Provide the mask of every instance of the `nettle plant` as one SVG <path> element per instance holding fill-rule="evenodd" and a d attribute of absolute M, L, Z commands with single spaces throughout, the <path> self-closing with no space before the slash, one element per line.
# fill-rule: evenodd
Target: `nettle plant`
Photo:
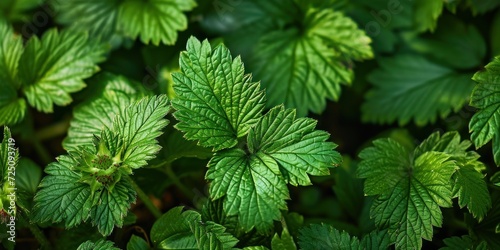
<path fill-rule="evenodd" d="M 28 23 L 29 11 L 45 1 L 12 1 L 0 4 L 0 123 L 3 133 L 0 149 L 0 238 L 3 248 L 81 249 L 276 249 L 500 249 L 500 172 L 493 165 L 500 166 L 500 57 L 495 57 L 500 51 L 500 1 L 401 1 L 398 6 L 381 1 L 260 0 L 218 1 L 117 0 L 111 1 L 48 0 L 41 8 L 58 27 L 39 27 L 41 35 L 20 34 L 27 28 L 35 29 L 39 19 Z M 140 82 L 144 65 L 157 87 Z M 49 153 L 40 140 L 57 136 Z M 442 123 L 455 115 L 463 124 L 452 127 Z M 397 124 L 398 128 L 368 126 L 362 123 Z M 37 130 L 37 125 L 55 120 L 55 125 Z M 429 126 L 436 123 L 446 128 L 430 132 Z M 487 22 L 475 19 L 496 10 L 498 14 L 486 16 Z M 486 23 L 492 32 L 475 26 Z M 149 65 L 159 65 L 152 74 Z M 377 62 L 361 62 L 375 57 Z M 348 148 L 352 139 L 355 149 Z"/>

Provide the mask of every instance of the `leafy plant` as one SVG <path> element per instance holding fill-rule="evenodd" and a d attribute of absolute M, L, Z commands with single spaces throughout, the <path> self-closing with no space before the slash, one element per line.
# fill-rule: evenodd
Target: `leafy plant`
<path fill-rule="evenodd" d="M 0 151 L 0 241 L 2 249 L 260 249 L 500 249 L 500 106 L 500 62 L 499 51 L 500 0 L 480 1 L 255 0 L 186 0 L 112 0 L 108 1 L 10 0 L 0 3 L 0 125 L 4 125 Z"/>

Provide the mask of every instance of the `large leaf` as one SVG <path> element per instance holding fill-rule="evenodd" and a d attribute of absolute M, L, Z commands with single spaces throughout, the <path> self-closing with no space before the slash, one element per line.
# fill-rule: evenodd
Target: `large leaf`
<path fill-rule="evenodd" d="M 213 49 L 207 41 L 200 43 L 195 37 L 188 40 L 187 52 L 182 52 L 180 62 L 182 73 L 173 74 L 174 82 L 174 87 L 177 97 L 172 102 L 173 107 L 177 110 L 173 115 L 180 121 L 175 127 L 184 132 L 187 139 L 194 140 L 199 140 L 199 144 L 206 147 L 213 147 L 216 151 L 236 145 L 238 138 L 244 136 L 249 130 L 251 126 L 255 125 L 260 117 L 264 104 L 264 94 L 260 90 L 259 84 L 251 82 L 251 75 L 244 75 L 244 68 L 240 58 L 233 59 L 228 49 L 221 45 Z"/>
<path fill-rule="evenodd" d="M 341 162 L 340 155 L 334 149 L 337 145 L 324 141 L 329 137 L 326 132 L 314 130 L 317 122 L 308 118 L 296 119 L 294 110 L 286 110 L 281 106 L 270 110 L 255 127 L 250 130 L 248 137 L 247 151 L 237 148 L 218 153 L 210 160 L 206 178 L 212 181 L 210 188 L 211 199 L 217 199 L 224 197 L 224 208 L 228 215 L 238 215 L 241 226 L 248 232 L 254 227 L 261 232 L 268 231 L 272 226 L 272 221 L 279 219 L 281 215 L 280 210 L 286 210 L 285 199 L 289 198 L 286 182 L 295 185 L 311 185 L 308 175 L 329 175 L 329 168 L 333 167 Z"/>
<path fill-rule="evenodd" d="M 19 63 L 19 77 L 23 86 L 23 90 L 29 103 L 40 111 L 47 112 L 52 112 L 54 104 L 63 106 L 69 104 L 72 100 L 70 94 L 80 90 L 85 87 L 84 79 L 89 77 L 99 69 L 96 64 L 102 61 L 106 48 L 98 42 L 89 40 L 87 33 L 77 33 L 70 30 L 59 32 L 54 28 L 44 33 L 41 39 L 34 37 L 29 40 L 21 57 Z"/>
<path fill-rule="evenodd" d="M 450 207 L 452 195 L 450 180 L 456 169 L 454 162 L 449 160 L 450 154 L 434 151 L 429 151 L 417 156 L 413 157 L 408 149 L 391 139 L 380 139 L 373 142 L 374 146 L 364 149 L 359 155 L 362 160 L 357 169 L 359 177 L 365 178 L 365 194 L 377 196 L 370 210 L 377 226 L 387 228 L 392 241 L 396 241 L 396 248 L 411 248 L 420 249 L 422 245 L 422 238 L 431 240 L 433 235 L 433 226 L 442 226 L 442 215 L 440 207 Z"/>
<path fill-rule="evenodd" d="M 493 140 L 493 153 L 496 164 L 500 166 L 500 82 L 500 57 L 497 57 L 485 67 L 486 71 L 481 71 L 475 74 L 473 78 L 474 81 L 478 82 L 472 94 L 470 104 L 479 109 L 475 115 L 471 119 L 469 126 L 471 133 L 471 139 L 478 148 L 481 147 L 491 140 Z"/>
<path fill-rule="evenodd" d="M 397 121 L 401 126 L 413 120 L 418 125 L 423 125 L 436 121 L 437 116 L 444 118 L 453 111 L 457 111 L 465 104 L 474 84 L 470 79 L 471 75 L 457 72 L 451 69 L 434 63 L 421 56 L 409 54 L 404 54 L 389 58 L 383 58 L 379 60 L 380 68 L 375 70 L 368 76 L 368 80 L 376 87 L 366 95 L 367 101 L 362 105 L 363 120 L 380 123 L 391 123 Z"/>

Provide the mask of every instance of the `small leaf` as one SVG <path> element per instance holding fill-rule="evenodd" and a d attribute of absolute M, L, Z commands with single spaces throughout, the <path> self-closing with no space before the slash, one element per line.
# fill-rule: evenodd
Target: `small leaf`
<path fill-rule="evenodd" d="M 347 232 L 343 231 L 341 232 L 331 226 L 323 224 L 313 224 L 308 227 L 306 227 L 300 230 L 299 243 L 301 249 L 329 249 L 350 250 L 354 250 L 361 249 L 360 243 L 358 238 L 350 236 Z"/>
<path fill-rule="evenodd" d="M 142 238 L 135 235 L 132 235 L 132 236 L 127 244 L 127 250 L 149 250 L 150 248 L 147 242 Z"/>
<path fill-rule="evenodd" d="M 180 65 L 182 73 L 173 74 L 174 82 L 174 87 L 177 97 L 171 101 L 173 106 L 177 111 L 173 115 L 180 121 L 175 127 L 184 132 L 187 139 L 192 140 L 199 140 L 199 144 L 205 147 L 214 147 L 214 151 L 236 146 L 238 138 L 243 136 L 249 131 L 250 127 L 257 123 L 264 105 L 264 94 L 259 89 L 259 84 L 251 82 L 251 75 L 244 75 L 244 68 L 240 58 L 233 59 L 228 49 L 221 44 L 213 50 L 207 40 L 201 43 L 193 36 L 187 43 L 187 51 L 181 53 Z"/>
<path fill-rule="evenodd" d="M 290 250 L 297 249 L 294 241 L 292 236 L 291 236 L 286 228 L 285 228 L 280 236 L 276 233 L 273 237 L 271 242 L 272 250 Z"/>
<path fill-rule="evenodd" d="M 101 239 L 95 242 L 91 241 L 90 240 L 83 243 L 76 249 L 78 250 L 121 250 L 118 248 L 114 247 L 114 243 L 110 241 L 108 241 L 104 239 Z"/>
<path fill-rule="evenodd" d="M 416 30 L 420 32 L 424 32 L 428 30 L 434 31 L 437 25 L 437 21 L 443 10 L 444 3 L 445 1 L 440 0 L 434 1 L 436 0 L 422 0 L 415 3 L 414 16 L 413 20 L 415 25 Z"/>

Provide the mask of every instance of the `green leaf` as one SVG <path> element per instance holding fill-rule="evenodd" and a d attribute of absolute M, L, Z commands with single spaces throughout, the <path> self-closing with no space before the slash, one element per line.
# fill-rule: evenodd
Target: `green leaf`
<path fill-rule="evenodd" d="M 115 76 L 111 74 L 104 74 L 98 79 L 98 84 L 106 86 L 96 98 L 92 98 L 76 107 L 68 131 L 68 135 L 63 142 L 63 147 L 68 151 L 76 151 L 79 146 L 93 146 L 93 141 L 94 135 L 99 135 L 104 128 L 111 126 L 114 118 L 123 108 L 129 106 L 142 95 L 132 88 L 133 83 L 125 77 L 119 76 Z"/>
<path fill-rule="evenodd" d="M 483 37 L 477 28 L 473 25 L 468 25 L 462 22 L 457 18 L 447 17 L 441 21 L 435 33 L 431 35 L 425 35 L 413 38 L 414 37 L 407 38 L 407 44 L 418 53 L 423 54 L 439 62 L 456 69 L 465 69 L 476 68 L 482 64 L 486 51 L 486 43 Z"/>
<path fill-rule="evenodd" d="M 65 228 L 72 228 L 84 221 L 89 217 L 91 208 L 93 204 L 91 193 L 88 185 L 79 181 L 80 175 L 71 169 L 79 163 L 71 157 L 64 155 L 57 158 L 57 162 L 50 163 L 45 169 L 46 177 L 44 177 L 39 186 L 39 190 L 36 194 L 34 198 L 35 205 L 33 207 L 33 221 L 41 223 L 49 222 L 56 223 L 64 221 Z"/>
<path fill-rule="evenodd" d="M 78 250 L 121 250 L 118 248 L 114 247 L 114 243 L 110 241 L 108 241 L 104 239 L 101 239 L 95 242 L 91 241 L 90 240 L 83 243 L 76 249 Z"/>
<path fill-rule="evenodd" d="M 161 218 L 156 221 L 151 230 L 151 239 L 154 245 L 159 249 L 231 249 L 237 244 L 238 240 L 226 232 L 224 227 L 218 224 L 208 221 L 201 221 L 201 215 L 194 211 L 190 211 L 182 212 L 183 207 L 175 207 L 164 214 Z"/>
<path fill-rule="evenodd" d="M 35 163 L 28 158 L 21 158 L 16 169 L 16 179 L 15 179 L 17 191 L 17 198 L 16 202 L 17 206 L 21 208 L 25 211 L 31 211 L 33 198 L 36 192 L 42 177 L 42 171 L 40 167 Z"/>
<path fill-rule="evenodd" d="M 456 236 L 444 239 L 443 241 L 447 247 L 443 247 L 439 249 L 442 250 L 474 250 L 485 249 L 483 250 L 489 249 L 485 246 L 481 246 L 486 243 L 483 241 L 477 245 L 474 241 L 470 236 L 466 235 L 465 236 L 459 237 Z"/>
<path fill-rule="evenodd" d="M 99 37 L 106 41 L 110 39 L 117 31 L 118 27 L 117 22 L 120 4 L 121 0 L 110 0 L 106 1 L 92 0 L 88 1 L 74 0 L 66 0 L 64 1 L 54 0 L 49 1 L 54 7 L 57 13 L 55 18 L 58 23 L 69 26 L 73 29 L 79 31 L 89 31 L 89 35 L 92 37 Z"/>
<path fill-rule="evenodd" d="M 448 68 L 434 63 L 418 55 L 404 54 L 389 58 L 384 58 L 379 61 L 380 68 L 375 70 L 368 76 L 368 80 L 376 87 L 366 94 L 366 102 L 362 105 L 363 121 L 382 123 L 391 123 L 397 121 L 400 125 L 404 125 L 413 120 L 417 125 L 422 126 L 436 121 L 437 116 L 444 118 L 452 111 L 456 112 L 465 104 L 474 85 L 468 73 L 460 73 Z"/>
<path fill-rule="evenodd" d="M 77 33 L 70 30 L 59 32 L 54 28 L 44 33 L 41 39 L 34 37 L 28 41 L 19 62 L 19 77 L 22 84 L 24 93 L 30 105 L 34 106 L 37 110 L 45 112 L 52 112 L 54 104 L 63 106 L 69 104 L 72 100 L 70 94 L 80 90 L 85 87 L 84 79 L 89 77 L 100 69 L 95 65 L 102 61 L 106 48 L 98 42 L 89 40 L 87 34 L 83 33 Z"/>
<path fill-rule="evenodd" d="M 380 139 L 373 142 L 374 146 L 367 148 L 360 152 L 359 156 L 362 160 L 359 165 L 357 170 L 359 178 L 365 178 L 365 194 L 377 196 L 370 210 L 377 226 L 387 228 L 392 240 L 396 242 L 396 248 L 414 248 L 419 249 L 423 246 L 421 238 L 431 240 L 433 235 L 433 226 L 442 226 L 442 215 L 440 207 L 451 207 L 452 189 L 450 180 L 457 167 L 450 159 L 450 155 L 441 152 L 429 151 L 419 155 L 415 153 L 412 155 L 410 151 L 392 139 Z"/>
<path fill-rule="evenodd" d="M 11 124 L 17 123 L 23 119 L 26 111 L 26 104 L 24 99 L 18 98 L 17 89 L 21 86 L 18 77 L 17 79 L 18 67 L 18 63 L 23 51 L 22 41 L 21 37 L 14 35 L 11 26 L 0 20 L 0 36 L 3 39 L 0 43 L 0 125 Z"/>
<path fill-rule="evenodd" d="M 164 118 L 169 111 L 170 107 L 166 95 L 159 95 L 161 96 L 145 97 L 124 109 L 118 114 L 113 122 L 112 131 L 118 135 L 118 137 L 123 139 L 123 145 L 121 149 L 121 155 L 124 164 L 132 168 L 138 168 L 146 165 L 148 160 L 152 159 L 161 148 L 156 138 L 162 134 L 162 129 L 168 124 L 168 120 Z"/>
<path fill-rule="evenodd" d="M 236 146 L 238 138 L 244 136 L 249 130 L 251 126 L 255 125 L 260 117 L 264 104 L 264 94 L 259 89 L 259 84 L 251 82 L 251 75 L 244 75 L 244 68 L 240 57 L 233 59 L 228 49 L 221 45 L 213 49 L 207 41 L 201 43 L 193 36 L 187 43 L 187 51 L 181 53 L 180 65 L 182 73 L 173 74 L 174 82 L 174 87 L 177 97 L 171 101 L 176 111 L 173 115 L 180 121 L 175 127 L 184 132 L 187 139 L 192 140 L 199 140 L 199 145 L 206 147 L 214 147 L 214 151 Z"/>
<path fill-rule="evenodd" d="M 336 144 L 324 141 L 330 136 L 324 131 L 314 131 L 316 122 L 308 118 L 296 119 L 294 110 L 286 110 L 281 106 L 270 110 L 248 134 L 248 151 L 237 148 L 219 152 L 210 160 L 206 178 L 211 181 L 210 190 L 211 199 L 215 200 L 224 197 L 224 209 L 229 216 L 237 214 L 241 225 L 246 231 L 250 231 L 254 226 L 258 232 L 267 232 L 272 226 L 273 220 L 278 220 L 281 216 L 280 210 L 286 210 L 285 199 L 289 199 L 289 195 L 286 183 L 294 185 L 311 185 L 308 175 L 329 175 L 329 169 L 340 163 L 340 155 L 334 149 Z"/>
<path fill-rule="evenodd" d="M 95 204 L 92 208 L 91 213 L 92 224 L 97 226 L 100 233 L 105 236 L 109 235 L 113 231 L 115 224 L 118 228 L 123 226 L 123 222 L 131 203 L 136 200 L 136 193 L 134 189 L 127 180 L 122 178 L 118 183 L 116 183 L 112 191 L 104 190 L 95 194 L 93 198 Z"/>
<path fill-rule="evenodd" d="M 132 235 L 132 236 L 127 244 L 127 250 L 149 250 L 150 248 L 147 242 L 142 238 L 135 235 Z"/>
<path fill-rule="evenodd" d="M 486 71 L 480 71 L 474 75 L 473 80 L 478 83 L 473 90 L 471 98 L 470 105 L 479 108 L 477 112 L 472 118 L 469 125 L 472 140 L 477 148 L 481 147 L 491 140 L 493 140 L 493 153 L 496 165 L 500 167 L 500 57 L 497 57 L 485 67 Z"/>
<path fill-rule="evenodd" d="M 313 224 L 308 227 L 303 228 L 300 232 L 299 239 L 299 244 L 301 249 L 330 249 L 349 250 L 353 250 L 362 249 L 360 245 L 359 239 L 356 237 L 351 237 L 347 232 L 343 231 L 342 232 L 336 229 L 331 226 L 323 224 Z"/>
<path fill-rule="evenodd" d="M 119 24 L 120 28 L 125 34 L 135 39 L 140 36 L 142 42 L 147 44 L 151 41 L 155 46 L 161 42 L 168 45 L 173 45 L 177 39 L 177 31 L 181 31 L 187 29 L 187 19 L 183 12 L 193 9 L 196 5 L 195 0 L 154 0 L 145 2 L 138 0 L 129 0 L 122 2 L 120 7 L 119 18 Z"/>
<path fill-rule="evenodd" d="M 164 136 L 160 137 L 160 144 L 163 146 L 162 151 L 165 162 L 170 163 L 180 158 L 186 157 L 190 157 L 202 159 L 206 159 L 212 156 L 214 154 L 210 149 L 199 146 L 193 141 L 189 141 L 183 137 L 183 134 L 179 131 L 170 126 L 166 130 Z"/>
<path fill-rule="evenodd" d="M 437 21 L 443 10 L 444 4 L 445 1 L 441 0 L 421 0 L 415 2 L 414 9 L 414 17 L 413 19 L 416 30 L 420 32 L 424 32 L 428 30 L 434 31 L 437 25 Z"/>
<path fill-rule="evenodd" d="M 292 25 L 290 29 L 280 30 L 272 30 L 262 35 L 256 44 L 249 59 L 249 69 L 254 72 L 255 76 L 260 79 L 268 94 L 268 108 L 282 103 L 289 108 L 296 108 L 299 116 L 304 116 L 309 111 L 320 113 L 325 109 L 326 99 L 333 100 L 339 100 L 341 89 L 341 84 L 350 84 L 353 79 L 353 72 L 347 65 L 353 60 L 369 59 L 373 56 L 370 46 L 371 39 L 350 19 L 339 12 L 335 12 L 330 9 L 321 10 L 313 9 L 303 10 L 306 14 L 302 20 L 296 20 L 304 27 L 300 28 Z"/>
<path fill-rule="evenodd" d="M 28 11 L 43 4 L 43 0 L 5 0 L 0 3 L 0 19 L 4 19 L 13 22 L 17 21 L 24 22 L 30 22 L 32 17 L 29 13 L 25 13 Z"/>
<path fill-rule="evenodd" d="M 271 243 L 272 250 L 290 250 L 297 249 L 294 241 L 292 236 L 291 236 L 286 228 L 285 228 L 280 236 L 276 233 L 273 237 Z"/>

